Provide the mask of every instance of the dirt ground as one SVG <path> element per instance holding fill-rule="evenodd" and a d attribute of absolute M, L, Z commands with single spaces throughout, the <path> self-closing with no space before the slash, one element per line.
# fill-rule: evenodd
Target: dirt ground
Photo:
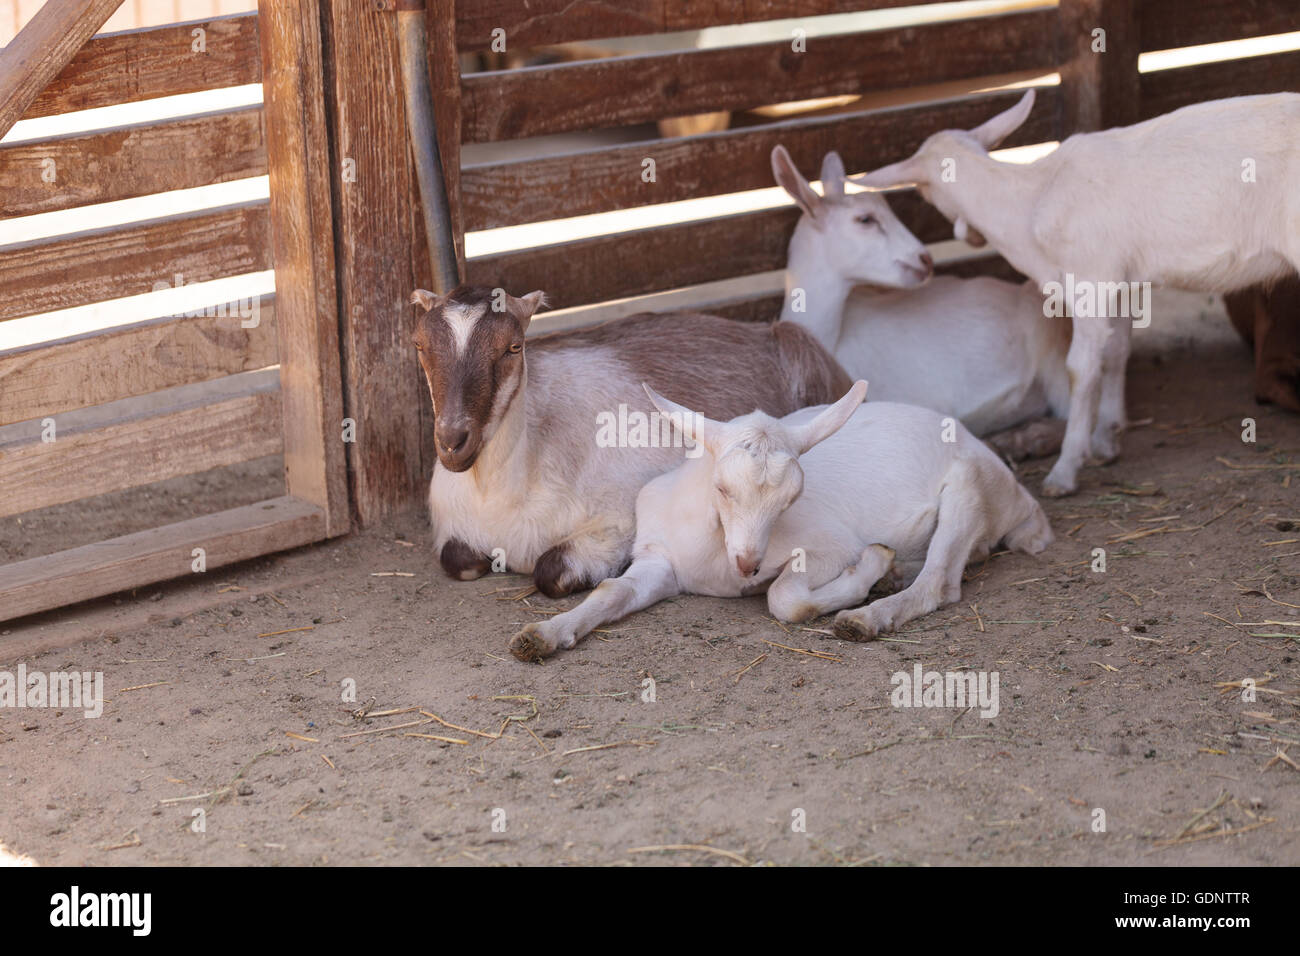
<path fill-rule="evenodd" d="M 962 603 L 939 610 L 886 641 L 851 645 L 828 636 L 826 619 L 804 628 L 777 625 L 761 601 L 682 597 L 627 619 L 541 666 L 520 664 L 505 649 L 521 623 L 571 601 L 509 600 L 521 579 L 505 576 L 455 584 L 437 572 L 420 514 L 343 539 L 0 627 L 0 669 L 103 671 L 108 704 L 98 720 L 70 712 L 0 709 L 0 842 L 42 864 L 985 864 L 1300 864 L 1300 501 L 1300 420 L 1252 403 L 1248 355 L 1211 310 L 1190 320 L 1211 333 L 1139 352 L 1130 367 L 1130 430 L 1117 465 L 1086 469 L 1078 496 L 1045 503 L 1059 540 L 1039 558 L 1002 554 L 970 569 Z M 987 720 L 976 709 L 891 707 L 891 674 L 923 669 L 997 671 L 1001 713 Z M 47 543 L 31 527 L 11 552 L 42 553 Z M 1032 462 L 1022 476 L 1035 490 L 1049 463 Z M 404 712 L 358 720 L 350 713 L 373 699 L 371 710 Z M 1224 684 L 1255 679 L 1256 701 Z M 1257 442 L 1242 442 L 1244 417 L 1257 420 Z M 1106 549 L 1107 570 L 1092 571 L 1093 548 Z M 356 704 L 341 700 L 346 680 L 356 681 Z M 644 679 L 654 679 L 654 702 L 643 701 Z"/>

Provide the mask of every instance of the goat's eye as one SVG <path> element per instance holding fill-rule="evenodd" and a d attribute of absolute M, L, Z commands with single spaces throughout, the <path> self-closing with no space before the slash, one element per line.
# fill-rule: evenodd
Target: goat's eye
<path fill-rule="evenodd" d="M 717 492 L 723 499 L 730 499 L 731 496 L 725 488 L 719 485 L 715 487 Z"/>
<path fill-rule="evenodd" d="M 423 346 L 421 344 L 417 343 L 416 342 L 415 347 L 418 352 L 423 352 L 424 350 Z"/>
<path fill-rule="evenodd" d="M 870 226 L 877 225 L 877 221 L 874 215 L 870 214 L 865 214 L 858 217 L 856 221 L 863 226 Z"/>
<path fill-rule="evenodd" d="M 523 348 L 522 344 L 516 343 L 509 346 L 508 352 L 511 354 L 518 354 L 522 352 Z"/>

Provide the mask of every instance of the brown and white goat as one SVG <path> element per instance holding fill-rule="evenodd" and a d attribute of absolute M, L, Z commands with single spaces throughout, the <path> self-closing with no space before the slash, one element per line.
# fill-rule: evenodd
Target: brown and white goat
<path fill-rule="evenodd" d="M 640 384 L 645 381 L 684 397 L 703 414 L 725 420 L 758 409 L 776 417 L 837 398 L 852 382 L 831 356 L 803 329 L 790 323 L 745 323 L 697 313 L 643 314 L 599 326 L 524 340 L 532 315 L 545 301 L 541 291 L 515 298 L 500 290 L 462 286 L 443 297 L 418 289 L 411 300 L 424 308 L 413 337 L 434 403 L 437 456 L 429 497 L 435 544 L 447 575 L 468 581 L 495 569 L 532 574 L 539 591 L 556 598 L 621 573 L 631 559 L 636 493 L 650 479 L 680 464 L 689 453 L 670 424 L 657 425 L 658 414 Z M 638 412 L 653 425 L 638 440 L 598 441 L 602 421 L 632 419 Z"/>

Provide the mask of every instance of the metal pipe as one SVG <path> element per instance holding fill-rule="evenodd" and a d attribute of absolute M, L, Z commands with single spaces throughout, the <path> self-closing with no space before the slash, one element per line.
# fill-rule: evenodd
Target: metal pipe
<path fill-rule="evenodd" d="M 428 73 L 428 51 L 423 3 L 416 5 L 408 1 L 397 8 L 400 57 L 408 125 L 436 293 L 445 294 L 461 284 L 443 168 L 437 138 L 434 106 Z"/>

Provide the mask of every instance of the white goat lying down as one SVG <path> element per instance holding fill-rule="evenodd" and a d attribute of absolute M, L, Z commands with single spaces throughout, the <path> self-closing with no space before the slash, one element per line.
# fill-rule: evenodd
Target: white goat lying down
<path fill-rule="evenodd" d="M 1052 541 L 1052 531 L 1039 505 L 990 449 L 955 422 L 946 442 L 942 416 L 929 409 L 883 402 L 862 403 L 868 386 L 861 380 L 836 404 L 805 409 L 777 420 L 758 411 L 724 423 L 709 420 L 646 389 L 655 405 L 702 445 L 705 453 L 650 481 L 636 498 L 637 531 L 632 564 L 621 577 L 605 580 L 577 608 L 525 627 L 509 643 L 514 656 L 531 661 L 570 647 L 595 628 L 681 592 L 732 597 L 767 591 L 768 609 L 781 620 L 802 621 L 845 607 L 835 620 L 835 634 L 849 640 L 866 640 L 960 598 L 963 567 L 1003 540 L 1014 549 L 1036 554 Z M 862 607 L 870 588 L 893 568 L 906 589 Z"/>
<path fill-rule="evenodd" d="M 855 377 L 870 380 L 873 400 L 920 405 L 959 419 L 970 430 L 1013 458 L 1058 452 L 1070 400 L 1066 358 L 1070 340 L 1069 317 L 1044 318 L 1043 298 L 1033 282 L 1015 283 L 989 278 L 932 277 L 933 263 L 921 242 L 899 221 L 883 196 L 872 192 L 846 194 L 844 165 L 835 151 L 824 156 L 820 175 L 824 196 L 819 196 L 797 169 L 784 147 L 777 145 L 770 154 L 774 176 L 803 212 L 789 244 L 782 320 L 803 325 Z"/>
<path fill-rule="evenodd" d="M 447 575 L 471 581 L 494 568 L 532 574 L 537 588 L 552 598 L 591 586 L 627 567 L 633 541 L 635 497 L 647 480 L 675 466 L 692 451 L 657 418 L 639 383 L 647 378 L 668 383 L 714 414 L 732 416 L 758 407 L 778 415 L 838 397 L 852 383 L 831 356 L 798 325 L 747 323 L 698 314 L 646 314 L 603 325 L 524 341 L 526 329 L 543 299 L 541 291 L 518 298 L 484 287 L 461 287 L 444 296 L 418 289 L 411 300 L 424 306 L 413 337 L 434 403 L 437 456 L 428 496 L 436 547 Z"/>
<path fill-rule="evenodd" d="M 1277 279 L 1300 267 L 1300 93 L 1248 96 L 1196 104 L 1132 126 L 1071 136 L 1050 154 L 1030 164 L 1000 163 L 987 155 L 1028 118 L 1035 98 L 1032 89 L 1012 108 L 970 131 L 952 130 L 932 134 L 912 157 L 850 181 L 877 188 L 912 184 L 954 224 L 956 236 L 980 245 L 987 241 L 1043 290 L 1075 289 L 1073 337 L 1066 362 L 1073 384 L 1062 452 L 1043 485 L 1046 495 L 1064 495 L 1077 490 L 1077 472 L 1087 457 L 1112 460 L 1119 452 L 1118 436 L 1125 423 L 1124 380 L 1131 328 L 1130 283 L 1146 282 L 1197 291 L 1228 292 Z"/>

